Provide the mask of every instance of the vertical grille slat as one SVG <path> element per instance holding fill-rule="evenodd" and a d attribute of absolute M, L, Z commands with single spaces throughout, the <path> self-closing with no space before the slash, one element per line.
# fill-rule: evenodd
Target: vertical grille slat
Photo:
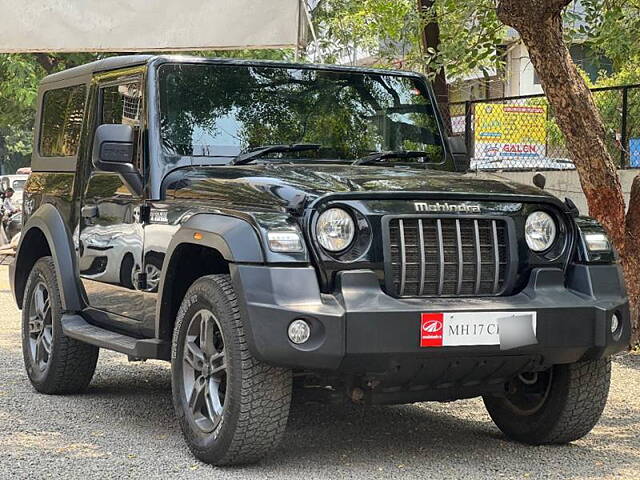
<path fill-rule="evenodd" d="M 479 293 L 482 268 L 482 262 L 480 242 L 480 238 L 478 220 L 474 220 L 474 235 L 476 258 L 476 273 L 475 288 L 474 292 L 476 295 Z"/>
<path fill-rule="evenodd" d="M 389 219 L 388 232 L 390 261 L 387 265 L 387 287 L 393 295 L 404 297 L 477 296 L 500 295 L 504 290 L 507 279 L 509 257 L 508 253 L 509 239 L 505 220 L 465 217 L 461 218 L 425 216 L 395 218 Z"/>
<path fill-rule="evenodd" d="M 498 290 L 499 281 L 500 261 L 500 253 L 498 240 L 497 229 L 497 224 L 495 220 L 492 220 L 493 247 L 494 255 L 494 274 L 493 293 L 495 294 Z"/>
<path fill-rule="evenodd" d="M 406 254 L 405 239 L 404 226 L 404 222 L 402 219 L 399 221 L 400 241 L 400 254 L 401 270 L 400 293 L 399 291 L 400 296 L 404 296 L 406 281 Z"/>
<path fill-rule="evenodd" d="M 460 295 L 462 290 L 463 272 L 464 261 L 463 252 L 463 245 L 461 236 L 460 221 L 458 218 L 455 222 L 456 224 L 457 243 L 458 253 L 458 272 L 456 294 Z"/>
<path fill-rule="evenodd" d="M 421 261 L 420 262 L 420 280 L 418 296 L 422 296 L 424 293 L 425 274 L 426 266 L 425 253 L 424 236 L 423 227 L 423 223 L 422 219 L 418 219 L 419 244 Z"/>
<path fill-rule="evenodd" d="M 439 274 L 438 291 L 438 295 L 442 295 L 444 284 L 444 272 L 445 264 L 444 253 L 443 240 L 442 227 L 442 223 L 441 219 L 437 219 L 436 223 L 437 225 L 438 250 L 439 262 Z"/>

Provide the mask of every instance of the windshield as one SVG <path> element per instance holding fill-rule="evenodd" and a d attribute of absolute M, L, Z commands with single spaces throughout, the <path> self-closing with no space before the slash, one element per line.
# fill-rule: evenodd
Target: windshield
<path fill-rule="evenodd" d="M 161 134 L 164 147 L 168 154 L 203 156 L 232 156 L 261 146 L 277 144 L 313 143 L 322 145 L 320 150 L 281 154 L 287 157 L 354 159 L 372 152 L 391 150 L 416 150 L 428 152 L 428 162 L 442 162 L 444 158 L 441 139 L 434 111 L 423 82 L 416 78 L 382 74 L 257 66 L 197 64 L 169 64 L 161 67 L 159 73 Z"/>

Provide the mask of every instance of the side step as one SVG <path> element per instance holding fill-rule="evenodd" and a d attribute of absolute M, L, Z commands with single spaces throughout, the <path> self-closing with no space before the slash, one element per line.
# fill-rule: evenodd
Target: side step
<path fill-rule="evenodd" d="M 169 342 L 157 339 L 140 339 L 107 330 L 89 323 L 78 314 L 63 314 L 61 320 L 62 327 L 64 334 L 71 338 L 106 349 L 126 354 L 131 357 L 147 359 L 153 359 L 170 360 L 170 346 Z"/>

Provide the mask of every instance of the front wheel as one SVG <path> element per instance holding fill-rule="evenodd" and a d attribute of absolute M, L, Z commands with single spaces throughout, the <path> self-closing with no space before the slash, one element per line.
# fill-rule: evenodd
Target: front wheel
<path fill-rule="evenodd" d="M 484 396 L 484 402 L 489 414 L 495 423 L 506 436 L 517 441 L 534 445 L 547 444 L 563 444 L 579 439 L 591 431 L 598 421 L 605 407 L 610 385 L 611 359 L 606 358 L 598 360 L 587 361 L 564 365 L 557 365 L 545 371 L 523 374 L 508 384 L 505 396 L 500 397 Z"/>
<path fill-rule="evenodd" d="M 258 461 L 277 445 L 286 427 L 291 397 L 291 371 L 269 366 L 255 359 L 248 349 L 236 295 L 228 275 L 211 275 L 200 278 L 189 288 L 178 312 L 172 344 L 172 389 L 174 406 L 187 444 L 196 457 L 205 462 L 218 465 L 244 464 Z"/>

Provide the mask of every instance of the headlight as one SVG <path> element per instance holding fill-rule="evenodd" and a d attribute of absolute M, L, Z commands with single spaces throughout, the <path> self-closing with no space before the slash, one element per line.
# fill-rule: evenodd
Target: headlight
<path fill-rule="evenodd" d="M 355 234 L 355 225 L 351 215 L 344 210 L 339 208 L 330 208 L 321 214 L 318 218 L 316 226 L 316 236 L 321 246 L 328 251 L 335 252 L 341 251 L 347 248 L 351 243 Z"/>
<path fill-rule="evenodd" d="M 532 251 L 541 252 L 551 247 L 556 237 L 556 225 L 552 217 L 547 213 L 540 211 L 536 211 L 528 216 L 525 226 L 525 236 L 527 244 Z"/>

